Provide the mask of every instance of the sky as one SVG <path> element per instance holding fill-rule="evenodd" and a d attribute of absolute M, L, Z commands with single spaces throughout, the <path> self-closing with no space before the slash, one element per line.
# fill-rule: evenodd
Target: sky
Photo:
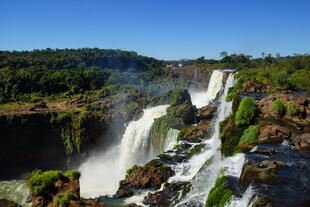
<path fill-rule="evenodd" d="M 310 53 L 310 0 L 0 0 L 0 50 L 28 50 L 50 48 L 88 48 L 117 49 L 135 51 L 140 54 L 166 60 L 190 59 L 201 57 L 218 59 L 221 51 L 225 51 L 229 53 L 241 53 L 258 57 L 264 52 L 274 55 L 279 52 L 283 56 L 299 53 L 299 54 Z"/>

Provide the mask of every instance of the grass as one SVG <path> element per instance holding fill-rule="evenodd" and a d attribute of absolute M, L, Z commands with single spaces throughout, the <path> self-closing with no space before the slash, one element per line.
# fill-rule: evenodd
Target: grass
<path fill-rule="evenodd" d="M 70 203 L 71 200 L 79 200 L 78 196 L 72 193 L 69 193 L 65 194 L 57 194 L 56 198 L 55 196 L 54 207 L 68 207 Z"/>

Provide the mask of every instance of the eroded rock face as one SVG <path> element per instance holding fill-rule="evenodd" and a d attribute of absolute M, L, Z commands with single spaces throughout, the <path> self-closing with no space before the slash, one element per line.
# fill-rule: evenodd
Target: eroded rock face
<path fill-rule="evenodd" d="M 298 149 L 304 150 L 310 152 L 310 133 L 304 133 L 304 134 L 293 136 L 291 139 L 295 147 Z"/>
<path fill-rule="evenodd" d="M 258 138 L 258 142 L 259 144 L 264 143 L 278 143 L 282 142 L 283 139 L 289 139 L 291 135 L 290 131 L 286 128 L 278 125 L 267 125 L 260 128 L 260 134 Z"/>
<path fill-rule="evenodd" d="M 309 126 L 310 122 L 310 107 L 309 102 L 310 104 L 310 98 L 294 94 L 291 94 L 285 91 L 281 91 L 281 92 L 274 94 L 272 94 L 258 102 L 257 106 L 260 112 L 264 118 L 273 118 L 278 119 L 280 118 L 278 114 L 274 113 L 272 105 L 273 101 L 277 99 L 281 99 L 287 107 L 289 105 L 289 103 L 293 103 L 297 104 L 299 111 L 297 114 L 291 115 L 291 114 L 287 112 L 284 117 L 281 117 L 281 119 L 289 122 L 296 125 L 301 126 Z"/>
<path fill-rule="evenodd" d="M 22 207 L 22 206 L 16 203 L 15 203 L 12 201 L 5 199 L 0 199 L 0 207 Z"/>
<path fill-rule="evenodd" d="M 197 143 L 202 141 L 202 139 L 206 138 L 210 130 L 210 125 L 206 124 L 198 124 L 200 125 L 189 127 L 190 128 L 185 128 L 180 131 L 178 135 L 178 139 L 181 140 L 185 140 L 191 142 L 195 142 Z"/>
<path fill-rule="evenodd" d="M 266 92 L 267 89 L 267 85 L 263 83 L 250 81 L 247 81 L 243 83 L 243 92 L 252 93 L 257 93 Z"/>
<path fill-rule="evenodd" d="M 142 167 L 137 167 L 123 180 L 121 185 L 120 187 L 121 189 L 123 185 L 129 185 L 134 188 L 138 188 L 143 189 L 152 187 L 157 189 L 160 188 L 161 184 L 167 181 L 170 176 L 174 175 L 174 171 L 169 167 L 165 166 L 161 163 L 159 161 L 153 160 Z"/>
<path fill-rule="evenodd" d="M 164 188 L 162 191 L 158 191 L 154 193 L 150 193 L 150 191 L 148 194 L 144 199 L 143 203 L 150 206 L 172 206 L 170 205 L 175 204 L 179 201 L 179 197 L 183 198 L 190 190 L 191 184 L 188 182 L 181 182 L 177 183 L 166 183 L 164 184 Z"/>
<path fill-rule="evenodd" d="M 217 110 L 217 107 L 215 106 L 205 106 L 203 107 L 198 110 L 199 120 L 200 121 L 204 122 L 211 119 L 214 115 Z"/>

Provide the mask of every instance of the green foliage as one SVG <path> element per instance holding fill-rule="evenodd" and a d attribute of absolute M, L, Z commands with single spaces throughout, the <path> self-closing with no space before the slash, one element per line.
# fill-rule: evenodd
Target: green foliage
<path fill-rule="evenodd" d="M 247 125 L 251 123 L 255 117 L 256 113 L 256 106 L 254 101 L 255 100 L 249 97 L 245 97 L 247 98 L 242 99 L 240 103 L 237 111 L 235 117 L 235 123 L 238 125 Z"/>
<path fill-rule="evenodd" d="M 233 192 L 229 189 L 227 189 L 225 188 L 226 176 L 222 176 L 218 178 L 217 179 L 215 185 L 211 190 L 209 193 L 208 198 L 207 198 L 205 207 L 224 207 L 225 205 L 225 204 L 229 203 L 233 194 Z"/>
<path fill-rule="evenodd" d="M 233 115 L 231 115 L 225 119 L 222 125 L 220 133 L 221 143 L 221 151 L 224 156 L 232 156 L 237 148 L 237 146 L 241 137 L 242 137 L 243 131 L 248 127 L 244 126 L 236 125 L 235 122 Z"/>
<path fill-rule="evenodd" d="M 252 125 L 250 126 L 244 131 L 240 140 L 239 139 L 239 144 L 257 144 L 258 140 L 257 139 L 259 135 L 259 126 L 257 125 Z"/>
<path fill-rule="evenodd" d="M 61 171 L 49 171 L 43 172 L 39 171 L 35 171 L 27 180 L 27 186 L 33 190 L 34 195 L 41 195 L 47 190 L 54 187 L 55 182 L 60 179 L 62 179 L 63 175 Z"/>
<path fill-rule="evenodd" d="M 126 176 L 128 176 L 135 170 L 140 166 L 135 165 L 134 166 L 126 171 Z"/>
<path fill-rule="evenodd" d="M 199 144 L 197 145 L 196 145 L 192 148 L 189 150 L 184 152 L 183 154 L 186 156 L 188 156 L 196 154 L 202 151 L 202 150 L 205 145 L 206 144 Z"/>
<path fill-rule="evenodd" d="M 274 113 L 275 113 L 282 117 L 283 116 L 285 115 L 286 111 L 287 110 L 285 105 L 284 102 L 278 99 L 277 98 L 274 102 L 273 100 L 272 106 Z"/>
<path fill-rule="evenodd" d="M 63 174 L 67 177 L 70 177 L 74 180 L 79 180 L 79 179 L 81 175 L 82 174 L 78 171 L 74 170 L 72 171 L 68 171 L 64 173 L 66 174 Z"/>
<path fill-rule="evenodd" d="M 68 207 L 70 203 L 71 200 L 75 200 L 75 201 L 79 200 L 79 197 L 76 195 L 70 192 L 71 193 L 63 194 L 57 194 L 54 201 L 54 207 Z"/>
<path fill-rule="evenodd" d="M 169 102 L 171 106 L 177 106 L 186 103 L 191 104 L 191 100 L 190 95 L 188 91 L 188 89 L 182 88 L 177 88 L 168 92 Z"/>
<path fill-rule="evenodd" d="M 292 102 L 290 103 L 289 104 L 287 110 L 289 114 L 293 115 L 297 115 L 299 112 L 299 110 L 298 105 Z"/>

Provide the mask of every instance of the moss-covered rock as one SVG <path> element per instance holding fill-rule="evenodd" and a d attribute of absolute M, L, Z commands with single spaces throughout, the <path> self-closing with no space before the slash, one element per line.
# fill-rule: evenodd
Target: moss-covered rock
<path fill-rule="evenodd" d="M 139 188 L 143 189 L 148 188 L 154 188 L 158 189 L 161 185 L 163 183 L 167 181 L 169 177 L 173 176 L 174 172 L 171 168 L 164 165 L 160 162 L 156 160 L 152 160 L 144 165 L 145 166 L 134 166 L 129 172 L 124 180 L 120 182 L 120 187 L 118 188 L 123 190 L 124 186 L 128 185 L 134 188 Z"/>
<path fill-rule="evenodd" d="M 64 174 L 60 171 L 44 171 L 46 172 L 38 171 L 34 171 L 26 177 L 27 184 L 30 189 L 31 193 L 30 197 L 32 202 L 32 206 L 37 207 L 43 207 L 52 206 L 59 207 L 84 206 L 103 207 L 107 207 L 104 203 L 81 199 L 80 195 L 80 191 L 79 180 L 77 179 L 81 174 L 77 171 L 69 171 Z"/>
<path fill-rule="evenodd" d="M 206 138 L 209 133 L 210 129 L 210 125 L 206 124 L 200 124 L 196 126 L 192 126 L 187 128 L 182 129 L 178 134 L 178 140 L 185 140 L 190 142 L 194 142 L 196 143 L 201 142 L 202 139 Z"/>
<path fill-rule="evenodd" d="M 233 115 L 231 115 L 225 119 L 222 123 L 220 128 L 221 128 L 220 132 L 221 144 L 221 151 L 224 156 L 230 156 L 234 154 L 234 152 L 237 148 L 239 141 L 242 136 L 243 132 L 246 128 L 246 126 L 239 126 L 235 124 L 235 120 Z"/>
<path fill-rule="evenodd" d="M 282 179 L 279 176 L 277 172 L 277 168 L 275 167 L 260 168 L 253 166 L 246 166 L 242 171 L 241 178 L 240 180 L 243 187 L 245 189 L 248 187 L 251 182 L 255 182 L 262 183 L 270 185 L 276 185 L 280 183 Z"/>
<path fill-rule="evenodd" d="M 225 205 L 225 204 L 229 203 L 233 194 L 232 190 L 225 188 L 226 179 L 228 179 L 224 175 L 218 178 L 217 178 L 216 182 L 214 186 L 210 191 L 208 197 L 206 201 L 205 207 L 213 207 L 215 206 L 220 207 L 224 207 Z"/>

